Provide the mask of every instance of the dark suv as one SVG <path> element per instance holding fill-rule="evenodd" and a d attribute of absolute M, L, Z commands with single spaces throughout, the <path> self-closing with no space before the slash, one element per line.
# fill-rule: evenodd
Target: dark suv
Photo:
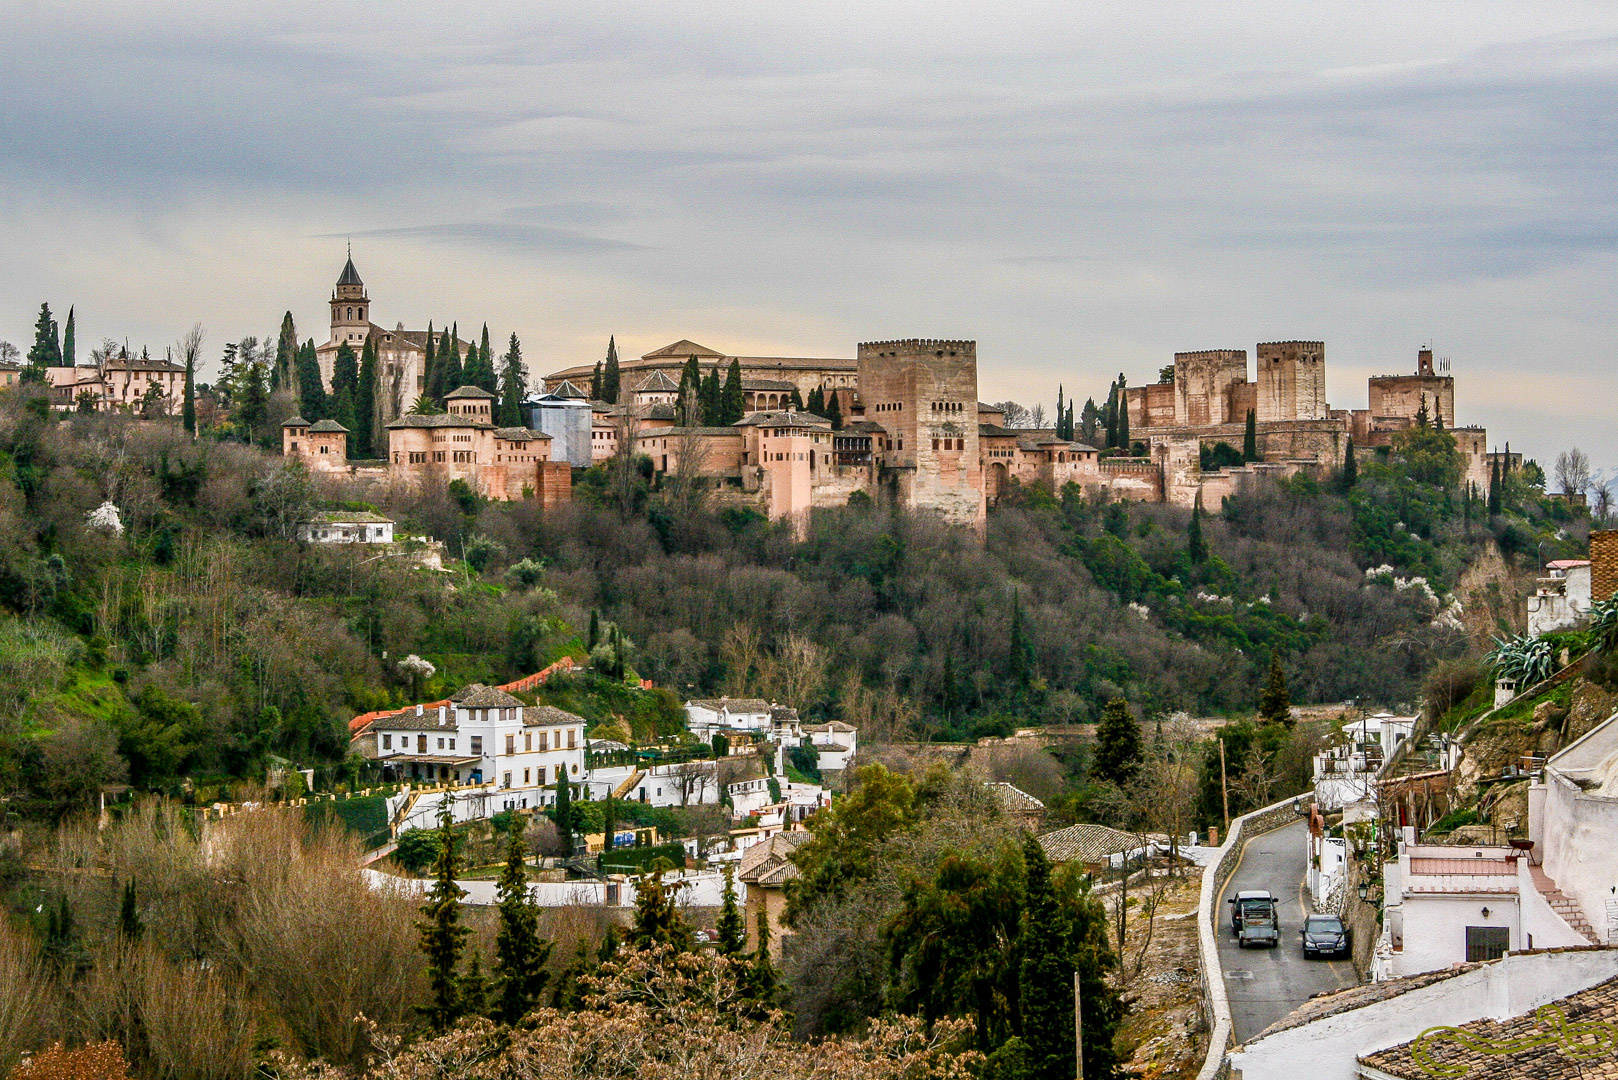
<path fill-rule="evenodd" d="M 1307 916 L 1304 926 L 1300 930 L 1304 955 L 1347 955 L 1350 950 L 1350 936 L 1348 930 L 1339 917 L 1332 915 L 1315 915 Z"/>

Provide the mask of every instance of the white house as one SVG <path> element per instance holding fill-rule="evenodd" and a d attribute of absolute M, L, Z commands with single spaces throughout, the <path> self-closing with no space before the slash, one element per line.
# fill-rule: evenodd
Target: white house
<path fill-rule="evenodd" d="M 526 706 L 513 695 L 479 684 L 470 684 L 444 705 L 422 706 L 372 720 L 356 738 L 366 753 L 403 780 L 482 785 L 491 792 L 490 813 L 511 808 L 538 808 L 554 801 L 553 787 L 559 777 L 576 784 L 585 780 L 585 719 L 552 706 Z"/>
<path fill-rule="evenodd" d="M 840 771 L 847 768 L 857 752 L 857 728 L 839 721 L 832 721 L 822 725 L 803 725 L 802 729 L 818 753 L 818 768 L 822 771 Z"/>
<path fill-rule="evenodd" d="M 721 801 L 717 764 L 710 760 L 695 760 L 684 763 L 655 765 L 647 768 L 633 765 L 609 766 L 593 770 L 588 779 L 588 796 L 594 800 L 609 797 L 631 800 L 662 807 L 677 807 L 716 804 Z"/>
<path fill-rule="evenodd" d="M 1575 905 L 1523 851 L 1513 847 L 1416 845 L 1412 826 L 1403 829 L 1398 858 L 1384 865 L 1384 927 L 1373 958 L 1373 979 L 1382 980 L 1442 969 L 1457 963 L 1495 959 L 1509 951 L 1585 946 L 1595 943 Z"/>
<path fill-rule="evenodd" d="M 1591 564 L 1589 560 L 1556 560 L 1546 564 L 1547 576 L 1538 579 L 1535 592 L 1527 599 L 1527 631 L 1535 637 L 1573 627 L 1587 616 L 1592 606 Z"/>
<path fill-rule="evenodd" d="M 722 697 L 715 699 L 696 699 L 685 703 L 689 729 L 699 738 L 711 738 L 711 734 L 735 731 L 765 731 L 769 729 L 771 704 L 760 699 L 741 699 Z"/>
<path fill-rule="evenodd" d="M 300 522 L 296 526 L 299 541 L 310 543 L 366 543 L 389 544 L 394 542 L 394 520 L 370 512 L 337 511 L 325 511 L 314 514 L 309 520 Z"/>
<path fill-rule="evenodd" d="M 1546 761 L 1541 777 L 1529 789 L 1529 838 L 1534 842 L 1533 855 L 1544 871 L 1579 907 L 1580 913 L 1604 943 L 1618 943 L 1618 829 L 1618 712 Z"/>

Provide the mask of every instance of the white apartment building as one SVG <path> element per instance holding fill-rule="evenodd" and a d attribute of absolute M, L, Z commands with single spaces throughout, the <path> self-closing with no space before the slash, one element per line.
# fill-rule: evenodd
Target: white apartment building
<path fill-rule="evenodd" d="M 557 779 L 564 776 L 572 784 L 586 780 L 584 718 L 551 706 L 526 706 L 511 694 L 479 684 L 470 684 L 444 704 L 423 706 L 374 720 L 361 738 L 374 741 L 366 750 L 401 779 L 445 783 L 488 785 L 498 793 L 496 809 L 541 807 L 552 803 Z"/>

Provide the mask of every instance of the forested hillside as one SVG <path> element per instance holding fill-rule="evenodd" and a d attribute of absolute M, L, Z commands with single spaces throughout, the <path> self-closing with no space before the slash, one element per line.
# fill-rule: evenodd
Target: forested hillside
<path fill-rule="evenodd" d="M 1220 517 L 1159 506 L 1091 503 L 1077 490 L 1017 489 L 991 512 L 986 539 L 864 502 L 814 513 L 806 540 L 744 508 L 717 506 L 699 493 L 658 490 L 638 471 L 627 484 L 590 471 L 564 510 L 482 502 L 466 490 L 414 492 L 312 480 L 301 468 L 240 442 L 189 439 L 176 423 L 46 411 L 42 400 L 13 392 L 0 400 L 0 755 L 6 788 L 62 809 L 117 779 L 162 788 L 185 776 L 253 776 L 272 755 L 307 764 L 342 762 L 352 714 L 525 674 L 570 650 L 614 677 L 645 675 L 678 695 L 749 692 L 857 723 L 873 738 L 963 739 L 1027 724 L 1094 720 L 1110 698 L 1125 697 L 1146 718 L 1172 711 L 1243 714 L 1254 708 L 1275 652 L 1295 701 L 1410 702 L 1434 661 L 1464 652 L 1491 628 L 1451 597 L 1473 558 L 1499 549 L 1520 564 L 1580 549 L 1579 522 L 1543 494 L 1532 469 L 1506 475 L 1491 500 L 1462 491 L 1449 435 L 1415 431 L 1388 457 L 1328 483 L 1298 479 L 1231 502 Z M 296 543 L 294 523 L 317 508 L 358 501 L 447 546 L 446 573 L 377 551 Z M 639 713 L 643 737 L 659 724 L 655 703 Z"/>

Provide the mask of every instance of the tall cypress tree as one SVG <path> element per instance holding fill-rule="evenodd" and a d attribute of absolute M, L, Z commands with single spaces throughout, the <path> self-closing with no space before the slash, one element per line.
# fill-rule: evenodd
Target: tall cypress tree
<path fill-rule="evenodd" d="M 1203 510 L 1200 490 L 1194 504 L 1193 512 L 1188 527 L 1188 556 L 1194 565 L 1200 565 L 1208 560 L 1209 550 L 1203 531 Z"/>
<path fill-rule="evenodd" d="M 720 415 L 722 401 L 722 389 L 717 365 L 703 378 L 701 398 L 703 418 L 705 424 L 716 424 Z"/>
<path fill-rule="evenodd" d="M 439 353 L 440 383 L 441 388 L 438 398 L 440 406 L 448 394 L 465 384 L 465 376 L 459 344 L 458 331 L 458 322 L 441 337 Z"/>
<path fill-rule="evenodd" d="M 1258 456 L 1256 432 L 1256 415 L 1254 410 L 1248 410 L 1246 416 L 1242 456 L 1244 462 L 1253 462 L 1258 460 Z"/>
<path fill-rule="evenodd" d="M 505 866 L 498 883 L 499 924 L 497 933 L 494 972 L 495 1018 L 506 1025 L 514 1025 L 538 1003 L 549 977 L 545 967 L 552 945 L 539 937 L 537 906 L 528 891 L 521 818 L 515 818 L 508 839 Z"/>
<path fill-rule="evenodd" d="M 27 363 L 30 370 L 24 373 L 25 381 L 47 382 L 46 370 L 49 366 L 60 366 L 61 355 L 56 333 L 56 323 L 52 316 L 47 302 L 42 306 L 36 321 L 34 342 L 27 354 Z"/>
<path fill-rule="evenodd" d="M 297 391 L 298 387 L 296 366 L 297 354 L 299 345 L 292 313 L 288 310 L 284 315 L 277 341 L 273 375 L 275 389 Z"/>
<path fill-rule="evenodd" d="M 1491 471 L 1487 499 L 1487 512 L 1492 517 L 1500 514 L 1502 509 L 1502 498 L 1501 494 L 1502 474 L 1498 454 L 1491 456 Z"/>
<path fill-rule="evenodd" d="M 182 418 L 184 430 L 194 438 L 196 434 L 197 424 L 195 398 L 195 350 L 188 349 L 185 359 L 185 367 L 183 393 Z"/>
<path fill-rule="evenodd" d="M 70 311 L 66 321 L 61 344 L 62 364 L 69 367 L 76 366 L 76 341 L 75 318 L 75 306 L 70 305 Z"/>
<path fill-rule="evenodd" d="M 1058 438 L 1062 438 L 1061 432 L 1065 413 L 1064 396 L 1064 387 L 1059 383 L 1053 433 Z"/>
<path fill-rule="evenodd" d="M 555 791 L 553 810 L 553 819 L 562 836 L 566 848 L 570 854 L 573 847 L 573 816 L 571 804 L 571 787 L 564 766 L 560 766 L 554 783 Z"/>
<path fill-rule="evenodd" d="M 1109 385 L 1109 394 L 1104 409 L 1105 446 L 1110 449 L 1117 446 L 1117 414 L 1118 390 L 1116 382 Z"/>
<path fill-rule="evenodd" d="M 522 408 L 527 392 L 520 343 L 514 331 L 510 338 L 508 349 L 502 360 L 502 369 L 500 373 L 500 422 L 503 427 L 524 427 L 527 422 Z"/>
<path fill-rule="evenodd" d="M 734 880 L 734 866 L 728 862 L 724 867 L 724 886 L 722 903 L 716 926 L 719 951 L 724 955 L 739 956 L 745 947 L 745 922 L 738 905 Z"/>
<path fill-rule="evenodd" d="M 825 402 L 823 389 L 818 386 L 811 390 L 806 403 L 807 412 L 824 417 L 825 409 Z"/>
<path fill-rule="evenodd" d="M 675 407 L 675 424 L 679 426 L 695 426 L 701 423 L 701 375 L 696 356 L 691 356 L 683 367 Z"/>
<path fill-rule="evenodd" d="M 437 338 L 430 320 L 425 335 L 421 390 L 416 395 L 424 395 L 436 401 L 439 392 L 440 382 L 438 371 Z"/>
<path fill-rule="evenodd" d="M 461 863 L 459 849 L 461 838 L 454 830 L 450 800 L 446 797 L 440 804 L 436 834 L 438 846 L 433 865 L 434 882 L 422 907 L 423 921 L 417 924 L 428 965 L 429 1002 L 417 1008 L 435 1033 L 443 1033 L 451 1027 L 462 1012 L 462 995 L 457 969 L 469 930 L 460 924 L 460 900 L 466 893 L 454 882 Z"/>
<path fill-rule="evenodd" d="M 362 350 L 354 398 L 354 422 L 348 442 L 349 457 L 360 459 L 368 459 L 378 456 L 378 437 L 376 409 L 380 379 L 378 351 L 374 334 L 367 334 Z"/>
<path fill-rule="evenodd" d="M 1017 946 L 1020 1030 L 1029 1050 L 1029 1078 L 1064 1080 L 1075 1075 L 1075 1051 L 1073 1013 L 1072 943 L 1069 939 L 1069 927 L 1052 885 L 1050 862 L 1032 832 L 1024 837 L 1023 850 L 1025 869 L 1024 900 Z"/>
<path fill-rule="evenodd" d="M 327 414 L 326 395 L 318 359 L 313 339 L 309 339 L 299 351 L 297 361 L 297 374 L 301 416 L 312 423 L 325 418 Z"/>
<path fill-rule="evenodd" d="M 493 394 L 499 394 L 499 383 L 495 369 L 487 323 L 482 327 L 481 342 L 479 348 L 479 365 L 478 369 L 479 381 L 474 384 Z"/>
<path fill-rule="evenodd" d="M 745 411 L 745 395 L 739 359 L 732 358 L 726 377 L 724 400 L 725 405 L 723 419 L 719 422 L 724 425 L 734 424 L 743 418 Z"/>
<path fill-rule="evenodd" d="M 1354 487 L 1357 482 L 1357 460 L 1353 441 L 1350 436 L 1346 442 L 1343 464 L 1340 475 L 1341 485 L 1345 491 Z"/>
<path fill-rule="evenodd" d="M 1121 372 L 1118 378 L 1117 415 L 1118 441 L 1117 445 L 1127 453 L 1131 450 L 1128 403 L 1125 377 Z"/>
<path fill-rule="evenodd" d="M 595 365 L 593 371 L 590 389 L 590 398 L 593 402 L 602 400 L 602 362 L 598 361 Z"/>
<path fill-rule="evenodd" d="M 357 388 L 359 367 L 358 359 L 348 342 L 344 341 L 340 344 L 334 359 L 331 386 L 331 392 L 334 397 L 345 391 L 349 394 L 351 405 L 354 393 Z"/>
<path fill-rule="evenodd" d="M 602 400 L 609 404 L 617 404 L 620 396 L 620 366 L 614 336 L 610 336 L 603 374 Z"/>
<path fill-rule="evenodd" d="M 120 937 L 129 942 L 138 941 L 143 935 L 143 927 L 138 912 L 135 881 L 131 879 L 126 884 L 123 890 L 118 923 L 118 930 Z"/>
<path fill-rule="evenodd" d="M 826 415 L 831 422 L 833 430 L 840 430 L 843 425 L 843 420 L 839 396 L 834 389 L 828 395 L 828 405 Z"/>

